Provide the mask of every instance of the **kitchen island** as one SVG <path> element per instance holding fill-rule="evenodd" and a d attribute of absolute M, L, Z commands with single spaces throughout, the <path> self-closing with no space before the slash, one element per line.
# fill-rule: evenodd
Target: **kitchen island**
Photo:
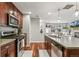
<path fill-rule="evenodd" d="M 51 46 L 54 45 L 53 48 L 55 51 L 56 49 L 54 49 L 54 47 L 58 47 L 56 48 L 60 50 L 61 50 L 63 58 L 64 57 L 72 57 L 70 56 L 75 57 L 79 57 L 79 38 L 69 36 L 57 37 L 52 36 L 54 35 L 46 34 L 45 36 L 46 48 L 50 56 L 51 56 Z M 57 51 L 56 52 L 58 55 Z"/>

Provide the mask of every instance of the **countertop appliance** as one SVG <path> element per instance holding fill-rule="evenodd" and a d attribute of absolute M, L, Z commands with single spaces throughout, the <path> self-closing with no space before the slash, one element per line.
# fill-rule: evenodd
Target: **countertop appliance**
<path fill-rule="evenodd" d="M 13 27 L 18 27 L 18 20 L 14 15 L 8 14 L 7 15 L 7 25 Z"/>

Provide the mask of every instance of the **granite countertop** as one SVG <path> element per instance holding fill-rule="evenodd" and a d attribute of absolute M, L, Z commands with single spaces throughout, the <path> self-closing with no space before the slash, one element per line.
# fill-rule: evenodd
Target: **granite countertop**
<path fill-rule="evenodd" d="M 15 40 L 19 40 L 17 39 L 21 40 L 19 39 L 26 37 L 24 36 L 26 35 L 22 34 L 18 36 L 14 35 L 6 37 L 0 38 L 0 46 L 1 46 L 10 42 L 14 41 Z"/>
<path fill-rule="evenodd" d="M 16 40 L 16 36 L 14 35 L 12 36 L 4 37 L 0 38 L 0 46 L 1 46 L 8 43 L 13 41 Z"/>
<path fill-rule="evenodd" d="M 13 41 L 17 39 L 0 39 L 0 46 L 1 46 L 8 43 Z"/>
<path fill-rule="evenodd" d="M 71 49 L 79 49 L 79 38 L 68 36 L 64 36 L 60 38 L 56 38 L 51 36 L 47 34 L 46 35 L 46 36 L 53 40 L 64 47 L 64 48 Z"/>

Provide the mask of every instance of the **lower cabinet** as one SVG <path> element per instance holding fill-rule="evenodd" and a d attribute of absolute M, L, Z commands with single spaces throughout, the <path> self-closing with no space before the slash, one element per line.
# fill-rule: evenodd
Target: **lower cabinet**
<path fill-rule="evenodd" d="M 51 43 L 51 57 L 62 57 L 62 52 L 58 47 Z"/>
<path fill-rule="evenodd" d="M 66 48 L 55 41 L 47 36 L 45 36 L 45 44 L 46 42 L 45 46 L 47 51 L 49 55 L 49 56 L 54 57 L 79 57 L 79 49 L 77 48 L 71 49 L 73 48 L 70 49 Z"/>
<path fill-rule="evenodd" d="M 9 43 L 8 43 L 2 46 L 1 47 L 1 57 L 16 57 L 16 42 L 14 41 Z"/>
<path fill-rule="evenodd" d="M 50 57 L 51 55 L 51 43 L 48 37 L 45 36 L 45 47 L 49 55 Z"/>
<path fill-rule="evenodd" d="M 7 57 L 8 56 L 7 49 L 1 49 L 1 57 Z"/>
<path fill-rule="evenodd" d="M 58 44 L 49 38 L 50 37 L 45 36 L 45 46 L 48 53 L 50 57 L 62 57 L 62 47 Z"/>

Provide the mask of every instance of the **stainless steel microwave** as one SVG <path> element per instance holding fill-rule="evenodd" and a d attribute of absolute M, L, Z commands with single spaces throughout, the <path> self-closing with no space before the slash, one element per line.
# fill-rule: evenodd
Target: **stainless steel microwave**
<path fill-rule="evenodd" d="M 8 14 L 7 15 L 7 25 L 9 26 L 18 27 L 18 20 L 14 15 Z"/>

